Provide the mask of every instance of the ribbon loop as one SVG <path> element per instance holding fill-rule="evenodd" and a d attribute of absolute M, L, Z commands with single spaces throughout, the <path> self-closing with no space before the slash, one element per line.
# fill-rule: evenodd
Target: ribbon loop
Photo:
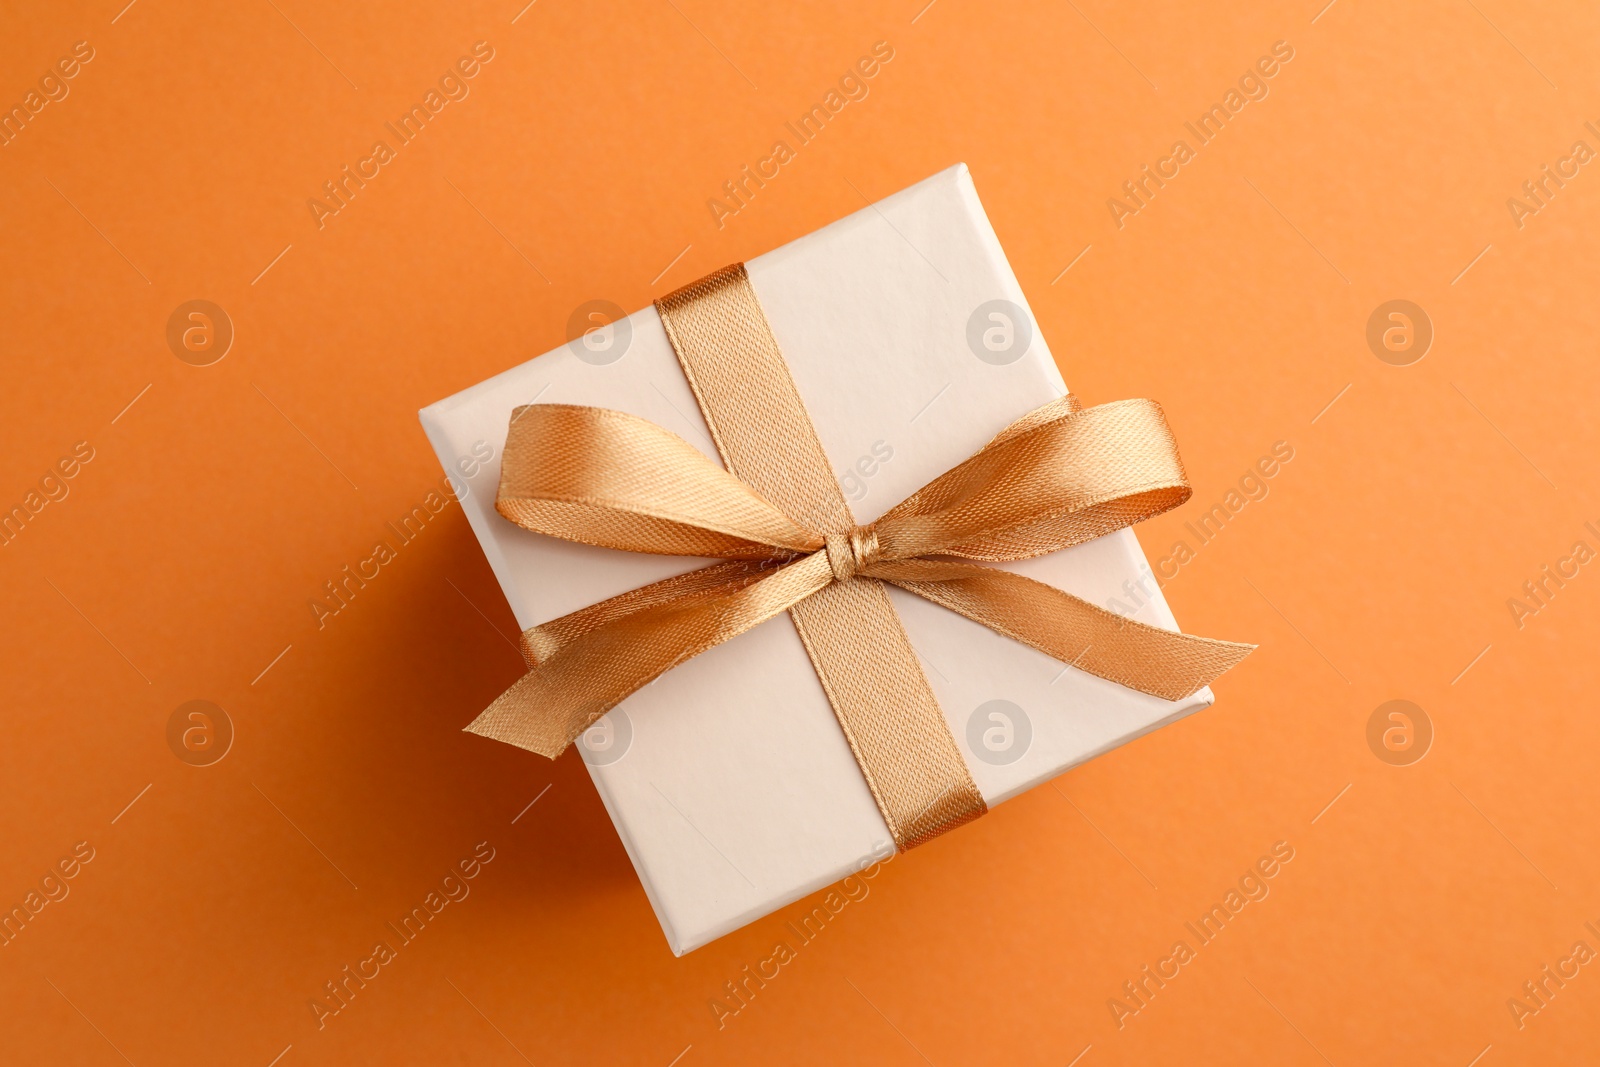
<path fill-rule="evenodd" d="M 521 526 L 567 540 L 634 552 L 742 559 L 779 559 L 820 549 L 822 537 L 796 524 L 786 513 L 675 434 L 647 420 L 619 411 L 572 405 L 545 404 L 518 407 L 513 414 L 504 451 L 496 508 L 503 516 Z"/>
<path fill-rule="evenodd" d="M 1173 438 L 1158 404 L 1149 400 L 1127 400 L 1085 409 L 1057 402 L 1025 415 L 972 457 L 943 474 L 892 509 L 875 524 L 892 559 L 941 554 L 994 562 L 1025 559 L 1075 545 L 1159 514 L 1186 501 L 1191 493 Z"/>

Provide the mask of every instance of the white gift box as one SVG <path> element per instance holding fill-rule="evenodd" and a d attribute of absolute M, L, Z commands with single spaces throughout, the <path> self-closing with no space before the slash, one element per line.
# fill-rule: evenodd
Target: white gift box
<path fill-rule="evenodd" d="M 979 201 L 966 166 L 960 164 L 746 264 L 748 274 L 858 523 L 871 522 L 930 480 L 969 457 L 1014 419 L 1067 391 Z M 675 954 L 681 955 L 884 857 L 892 841 L 793 625 L 785 613 L 669 672 L 627 699 L 582 736 L 578 746 Z M 494 511 L 500 457 L 513 408 L 534 401 L 612 408 L 650 419 L 717 459 L 715 448 L 654 307 L 649 307 L 422 410 L 421 422 L 447 472 L 465 479 L 461 504 L 521 627 L 526 628 L 710 561 L 627 553 L 565 542 L 523 530 Z M 888 591 L 980 791 L 990 807 L 1213 701 L 1209 688 L 1172 703 L 1084 673 L 918 597 L 889 586 Z M 1178 629 L 1131 530 L 1122 530 L 1071 549 L 1003 566 L 1153 625 Z"/>

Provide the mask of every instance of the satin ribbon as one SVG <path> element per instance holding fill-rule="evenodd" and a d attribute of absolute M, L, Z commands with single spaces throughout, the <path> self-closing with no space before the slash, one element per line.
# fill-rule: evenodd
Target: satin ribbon
<path fill-rule="evenodd" d="M 664 298 L 656 304 L 727 469 L 720 467 L 678 436 L 642 418 L 607 409 L 547 403 L 516 408 L 505 445 L 496 510 L 521 527 L 553 537 L 625 551 L 714 558 L 724 561 L 634 590 L 524 631 L 522 645 L 530 669 L 466 729 L 554 758 L 611 707 L 667 670 L 788 610 L 898 847 L 908 849 L 982 814 L 986 809 L 883 586 L 905 589 L 1079 669 L 1166 700 L 1181 700 L 1236 664 L 1255 646 L 1180 634 L 1127 619 L 1041 582 L 975 562 L 1017 561 L 1077 545 L 1176 507 L 1191 495 L 1172 435 L 1153 400 L 1127 400 L 1084 409 L 1070 396 L 1028 412 L 973 455 L 867 526 L 855 524 L 741 264 L 734 265 Z"/>

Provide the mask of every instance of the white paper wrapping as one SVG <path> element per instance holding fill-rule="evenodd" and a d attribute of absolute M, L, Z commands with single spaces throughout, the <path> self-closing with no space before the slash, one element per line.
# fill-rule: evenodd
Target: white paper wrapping
<path fill-rule="evenodd" d="M 858 522 L 870 522 L 925 483 L 969 456 L 1015 418 L 1067 391 L 978 199 L 966 166 L 958 165 L 747 264 L 748 273 Z M 675 954 L 682 955 L 884 856 L 891 840 L 790 620 L 785 614 L 670 671 L 601 720 L 578 745 Z M 653 306 L 582 342 L 555 350 L 422 410 L 421 423 L 447 471 L 488 443 L 494 455 L 471 479 L 460 501 L 521 627 L 531 626 L 708 561 L 625 553 L 567 543 L 521 530 L 493 510 L 500 455 L 513 407 L 534 401 L 602 406 L 641 415 L 677 433 L 715 460 L 714 447 Z M 1211 704 L 1210 689 L 1170 703 L 1083 673 L 892 586 L 890 594 L 982 794 L 991 807 L 1133 737 Z M 1132 532 L 1125 530 L 1068 550 L 1007 567 L 1143 621 L 1177 629 Z M 983 832 L 982 820 L 957 832 Z"/>

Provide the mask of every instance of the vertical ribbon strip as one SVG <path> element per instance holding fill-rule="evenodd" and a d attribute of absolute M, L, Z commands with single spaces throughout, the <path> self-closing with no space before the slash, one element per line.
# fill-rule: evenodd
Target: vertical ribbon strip
<path fill-rule="evenodd" d="M 903 851 L 984 814 L 987 810 L 882 583 L 853 575 L 859 558 L 830 540 L 825 551 L 836 581 L 788 609 L 843 731 L 898 848 Z M 849 532 L 856 524 L 742 263 L 716 272 L 657 301 L 656 306 L 726 467 L 735 476 L 808 529 Z"/>

